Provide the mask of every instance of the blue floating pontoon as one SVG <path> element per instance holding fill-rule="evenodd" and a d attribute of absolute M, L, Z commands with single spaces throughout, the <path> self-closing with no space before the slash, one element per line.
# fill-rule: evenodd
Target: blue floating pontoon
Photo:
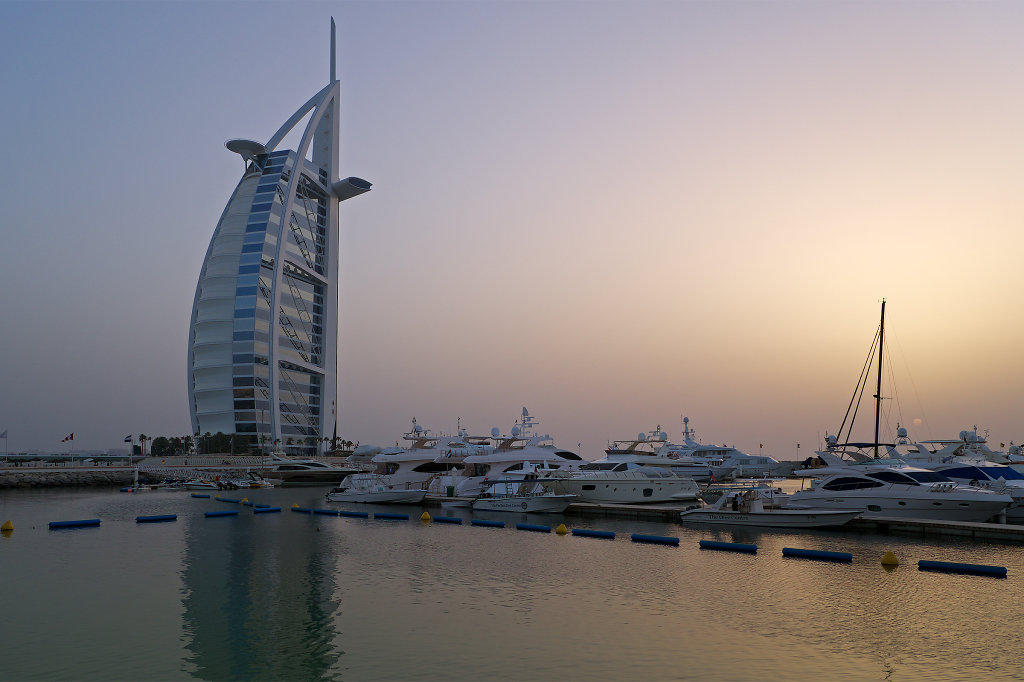
<path fill-rule="evenodd" d="M 548 526 L 541 525 L 522 523 L 516 523 L 516 530 L 522 530 L 538 532 L 550 533 L 552 529 Z"/>
<path fill-rule="evenodd" d="M 678 537 L 649 535 L 643 534 L 632 534 L 630 539 L 634 542 L 655 544 L 674 545 L 678 546 L 680 541 Z"/>
<path fill-rule="evenodd" d="M 438 517 L 433 517 L 432 521 L 437 523 L 456 524 L 462 524 L 463 522 L 462 518 L 458 517 L 452 517 L 436 516 Z"/>
<path fill-rule="evenodd" d="M 291 511 L 301 513 L 312 514 L 313 512 L 312 508 L 296 507 L 291 507 Z"/>
<path fill-rule="evenodd" d="M 388 520 L 409 520 L 409 514 L 385 513 L 375 513 L 374 516 L 375 519 Z"/>
<path fill-rule="evenodd" d="M 343 510 L 338 512 L 338 515 L 342 517 L 363 518 L 369 518 L 369 512 L 347 511 Z"/>
<path fill-rule="evenodd" d="M 984 575 L 1003 578 L 1007 578 L 1007 569 L 1004 567 L 951 562 L 946 562 L 923 560 L 919 560 L 919 570 L 936 571 L 942 572 L 972 574 L 977 575 Z"/>
<path fill-rule="evenodd" d="M 253 514 L 266 513 L 270 513 L 281 512 L 281 507 L 258 506 L 253 508 Z"/>
<path fill-rule="evenodd" d="M 174 514 L 167 514 L 165 515 L 137 516 L 136 521 L 139 523 L 150 523 L 159 522 L 176 521 L 178 515 Z"/>
<path fill-rule="evenodd" d="M 312 509 L 312 513 L 320 515 L 338 516 L 338 511 L 333 509 L 319 508 Z"/>
<path fill-rule="evenodd" d="M 505 523 L 501 521 L 496 521 L 477 519 L 471 519 L 471 525 L 476 526 L 503 528 L 505 527 Z"/>
<path fill-rule="evenodd" d="M 784 557 L 794 557 L 820 560 L 838 562 L 852 562 L 853 558 L 851 553 L 793 548 L 783 548 L 782 553 Z"/>
<path fill-rule="evenodd" d="M 572 529 L 571 534 L 575 536 L 592 537 L 606 539 L 615 539 L 615 533 L 610 531 L 583 529 Z"/>
<path fill-rule="evenodd" d="M 705 549 L 740 552 L 753 553 L 757 553 L 757 545 L 753 544 L 701 540 L 699 544 L 700 549 Z"/>
<path fill-rule="evenodd" d="M 81 527 L 100 526 L 100 519 L 91 519 L 89 520 L 55 521 L 49 523 L 49 529 L 72 528 Z"/>
<path fill-rule="evenodd" d="M 205 517 L 217 517 L 234 516 L 238 516 L 239 512 L 236 510 L 228 510 L 226 511 L 209 511 L 205 512 Z"/>

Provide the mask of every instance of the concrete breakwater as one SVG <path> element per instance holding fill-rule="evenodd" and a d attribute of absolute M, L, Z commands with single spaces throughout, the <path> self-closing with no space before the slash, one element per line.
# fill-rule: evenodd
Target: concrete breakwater
<path fill-rule="evenodd" d="M 130 469 L 82 469 L 60 468 L 17 468 L 0 470 L 0 489 L 48 487 L 108 487 L 130 485 L 134 480 L 134 472 Z M 140 480 L 144 479 L 140 474 Z"/>

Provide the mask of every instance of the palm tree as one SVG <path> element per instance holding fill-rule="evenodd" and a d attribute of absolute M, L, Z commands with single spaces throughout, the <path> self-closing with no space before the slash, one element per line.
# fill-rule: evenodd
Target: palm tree
<path fill-rule="evenodd" d="M 147 439 L 147 435 L 139 433 L 140 453 L 142 457 L 146 457 L 145 443 Z"/>

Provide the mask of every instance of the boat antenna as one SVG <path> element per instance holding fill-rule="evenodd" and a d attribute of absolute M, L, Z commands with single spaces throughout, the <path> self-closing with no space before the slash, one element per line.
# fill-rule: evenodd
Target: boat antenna
<path fill-rule="evenodd" d="M 879 344 L 877 381 L 875 398 L 876 402 L 874 433 L 874 458 L 878 459 L 879 428 L 881 404 L 882 399 L 881 390 L 881 386 L 883 367 L 883 357 L 885 306 L 885 300 L 883 297 L 881 307 L 881 318 L 879 332 Z"/>

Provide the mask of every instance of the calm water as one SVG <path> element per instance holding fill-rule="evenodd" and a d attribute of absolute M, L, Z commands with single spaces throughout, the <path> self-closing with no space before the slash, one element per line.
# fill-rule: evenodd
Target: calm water
<path fill-rule="evenodd" d="M 0 538 L 3 620 L 0 680 L 619 680 L 1024 679 L 1024 656 L 1020 642 L 1024 548 L 962 541 L 933 541 L 818 532 L 713 532 L 650 522 L 493 514 L 475 517 L 506 520 L 506 529 L 303 515 L 291 512 L 255 515 L 245 506 L 237 518 L 204 518 L 203 511 L 237 508 L 219 501 L 193 499 L 185 492 L 0 491 L 0 519 L 14 522 L 14 533 Z M 1008 566 L 1009 579 L 918 572 L 919 558 Z M 321 506 L 325 488 L 224 492 L 285 507 Z M 613 541 L 514 530 L 515 521 L 618 531 Z M 853 565 L 781 558 L 786 546 L 853 552 Z M 700 551 L 699 539 L 756 542 L 758 555 Z M 681 537 L 680 547 L 641 545 L 628 541 L 633 532 Z M 101 518 L 102 527 L 49 531 L 48 521 Z M 136 525 L 137 514 L 178 513 L 177 522 Z M 890 573 L 878 559 L 891 548 L 903 564 Z M 469 510 L 428 509 L 434 514 L 470 516 Z"/>

